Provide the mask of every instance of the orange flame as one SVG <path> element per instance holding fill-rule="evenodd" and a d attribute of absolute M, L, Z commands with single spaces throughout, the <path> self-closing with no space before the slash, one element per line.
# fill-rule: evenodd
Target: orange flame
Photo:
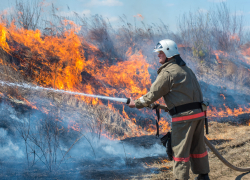
<path fill-rule="evenodd" d="M 209 106 L 207 112 L 208 117 L 222 117 L 237 116 L 248 113 L 250 113 L 250 108 L 245 107 L 243 108 L 239 107 L 238 109 L 236 108 L 233 109 L 233 110 L 228 107 L 224 104 L 223 104 L 225 109 L 226 109 L 225 111 L 220 108 L 220 110 L 217 110 L 215 107 L 211 106 L 211 110 Z"/>
<path fill-rule="evenodd" d="M 5 50 L 7 53 L 9 50 L 10 49 L 6 40 L 7 36 L 7 29 L 6 29 L 4 24 L 2 22 L 0 25 L 0 45 L 4 51 Z"/>
<path fill-rule="evenodd" d="M 12 23 L 8 30 L 9 34 L 2 23 L 0 27 L 0 38 L 1 42 L 0 46 L 7 52 L 14 51 L 14 47 L 9 47 L 11 43 L 7 43 L 6 38 L 13 39 L 18 43 L 30 48 L 29 56 L 34 62 L 31 64 L 27 58 L 21 61 L 21 65 L 25 67 L 29 66 L 34 73 L 37 83 L 52 87 L 59 89 L 78 91 L 80 90 L 90 94 L 94 93 L 112 96 L 119 94 L 123 94 L 129 96 L 131 92 L 136 98 L 146 93 L 151 83 L 149 74 L 147 70 L 149 66 L 145 59 L 140 51 L 132 55 L 132 48 L 129 48 L 126 54 L 127 56 L 127 61 L 119 62 L 115 65 L 108 67 L 108 64 L 100 66 L 103 63 L 98 60 L 96 56 L 92 55 L 86 61 L 84 54 L 85 52 L 82 47 L 82 41 L 86 43 L 84 45 L 91 51 L 98 52 L 98 50 L 95 46 L 85 42 L 83 38 L 79 37 L 76 33 L 79 29 L 73 22 L 69 21 L 64 22 L 72 27 L 70 30 L 65 30 L 61 37 L 51 36 L 42 36 L 40 30 L 32 31 L 33 30 L 18 29 Z M 98 89 L 88 83 L 85 84 L 81 83 L 81 73 L 83 71 L 89 74 L 98 83 L 106 86 Z M 94 105 L 98 103 L 98 99 L 82 98 L 89 103 L 91 101 Z M 42 69 L 37 65 L 41 63 L 47 68 Z M 113 88 L 106 88 L 108 84 Z M 48 57 L 52 57 L 53 59 L 49 59 Z"/>
<path fill-rule="evenodd" d="M 74 130 L 75 131 L 76 131 L 80 132 L 81 130 L 80 126 L 79 125 L 79 124 L 72 120 L 70 120 L 68 125 L 68 129 L 70 129 L 70 128 Z"/>
<path fill-rule="evenodd" d="M 33 104 L 35 103 L 32 103 L 25 99 L 26 98 L 18 97 L 21 99 L 29 106 L 33 109 L 37 109 L 38 111 L 38 108 Z M 43 112 L 46 112 L 49 111 L 44 108 L 45 111 Z"/>
<path fill-rule="evenodd" d="M 221 95 L 224 99 L 225 100 L 226 99 L 224 94 L 220 94 L 220 97 Z"/>
<path fill-rule="evenodd" d="M 226 52 L 219 50 L 214 50 L 213 53 L 216 57 L 216 61 L 217 59 L 218 63 L 222 63 L 221 58 L 220 60 L 220 56 L 228 57 L 228 54 Z"/>

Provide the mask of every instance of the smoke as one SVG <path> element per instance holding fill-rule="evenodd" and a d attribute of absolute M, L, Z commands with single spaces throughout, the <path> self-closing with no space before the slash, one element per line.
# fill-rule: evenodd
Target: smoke
<path fill-rule="evenodd" d="M 138 173 L 138 171 L 144 171 L 143 162 L 138 161 L 139 158 L 164 156 L 166 155 L 164 147 L 157 143 L 145 147 L 137 144 L 144 143 L 139 139 L 133 143 L 122 141 L 109 139 L 93 132 L 86 132 L 82 130 L 79 132 L 68 129 L 69 119 L 64 117 L 56 116 L 52 113 L 46 114 L 40 111 L 25 107 L 21 104 L 9 104 L 3 101 L 0 105 L 0 138 L 1 142 L 0 147 L 0 161 L 4 164 L 0 168 L 6 177 L 22 177 L 26 173 L 27 169 L 33 173 L 32 178 L 38 177 L 40 172 L 51 172 L 48 177 L 59 177 L 53 171 L 61 170 L 66 173 L 64 177 L 68 177 L 67 172 L 73 173 L 74 178 L 78 178 L 95 179 L 96 175 L 93 171 L 97 171 L 101 177 L 115 171 L 118 176 L 122 173 L 126 176 Z M 9 175 L 8 172 L 16 171 L 17 175 Z M 136 163 L 138 168 L 137 170 L 131 169 Z M 60 134 L 56 129 L 64 129 Z M 62 121 L 59 125 L 55 119 Z M 68 113 L 65 112 L 60 115 L 64 116 Z M 36 102 L 42 101 L 37 98 Z M 37 174 L 34 170 L 38 169 Z"/>
<path fill-rule="evenodd" d="M 13 143 L 13 141 L 9 135 L 8 137 L 8 133 L 6 129 L 0 128 L 0 139 L 1 143 L 0 154 L 0 159 L 11 157 L 15 156 L 18 160 L 19 159 L 24 157 L 24 153 L 16 143 Z"/>
<path fill-rule="evenodd" d="M 19 159 L 23 158 L 24 156 L 24 149 L 22 148 L 23 144 L 21 140 L 17 135 L 13 122 L 21 122 L 21 121 L 17 116 L 16 112 L 14 108 L 4 103 L 1 103 L 0 106 L 0 138 L 1 142 L 0 147 L 0 159 L 4 159 L 12 157 Z"/>
<path fill-rule="evenodd" d="M 160 140 L 158 138 L 158 143 L 156 143 L 152 145 L 148 148 L 146 148 L 142 146 L 138 146 L 121 141 L 117 140 L 111 140 L 104 137 L 104 136 L 99 139 L 95 137 L 92 140 L 89 135 L 87 139 L 91 139 L 91 142 L 92 143 L 88 143 L 85 139 L 80 143 L 76 146 L 73 148 L 75 149 L 70 152 L 73 154 L 80 154 L 84 158 L 89 158 L 93 159 L 94 158 L 115 157 L 119 157 L 124 159 L 129 158 L 141 158 L 148 157 L 165 155 L 166 154 L 165 149 L 162 145 L 159 144 Z M 137 143 L 142 144 L 140 143 L 144 143 L 139 139 L 138 140 L 135 144 Z M 90 146 L 94 147 L 93 148 L 92 150 Z M 83 152 L 85 153 L 80 153 Z"/>

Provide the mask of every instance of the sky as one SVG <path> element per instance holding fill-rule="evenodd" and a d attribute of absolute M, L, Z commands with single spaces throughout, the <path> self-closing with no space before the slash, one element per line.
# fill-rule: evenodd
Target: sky
<path fill-rule="evenodd" d="M 171 31 L 178 31 L 178 18 L 189 12 L 198 13 L 196 12 L 208 13 L 214 8 L 221 3 L 226 3 L 226 4 L 232 12 L 232 16 L 238 16 L 243 15 L 245 28 L 250 30 L 250 0 L 156 0 L 158 1 L 152 0 L 45 0 L 45 4 L 50 5 L 52 2 L 54 6 L 58 8 L 58 14 L 66 15 L 71 16 L 76 12 L 81 15 L 84 14 L 87 16 L 98 14 L 104 17 L 104 18 L 108 18 L 111 23 L 115 24 L 119 23 L 119 17 L 123 17 L 125 15 L 128 21 L 132 23 L 136 20 L 138 22 L 142 21 L 147 24 L 151 24 L 154 23 L 158 24 L 162 21 L 164 24 L 168 25 Z M 9 9 L 13 6 L 16 0 L 2 0 L 0 10 Z"/>

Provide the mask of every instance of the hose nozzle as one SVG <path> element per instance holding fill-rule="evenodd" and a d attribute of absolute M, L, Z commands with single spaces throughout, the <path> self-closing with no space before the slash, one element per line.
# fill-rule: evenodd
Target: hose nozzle
<path fill-rule="evenodd" d="M 130 104 L 130 98 L 127 98 L 127 100 L 126 104 Z"/>

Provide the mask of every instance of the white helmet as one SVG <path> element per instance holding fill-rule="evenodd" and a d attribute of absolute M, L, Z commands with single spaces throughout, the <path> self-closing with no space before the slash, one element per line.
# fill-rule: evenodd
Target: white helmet
<path fill-rule="evenodd" d="M 177 44 L 173 41 L 169 39 L 165 39 L 160 41 L 159 41 L 157 45 L 155 46 L 154 51 L 155 52 L 163 51 L 168 59 L 169 58 L 170 58 L 176 55 L 179 55 Z"/>

